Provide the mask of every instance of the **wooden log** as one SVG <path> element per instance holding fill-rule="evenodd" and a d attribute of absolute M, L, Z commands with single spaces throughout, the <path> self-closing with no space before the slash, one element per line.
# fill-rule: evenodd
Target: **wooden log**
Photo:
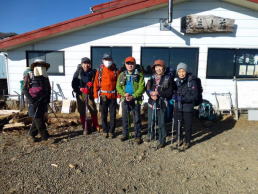
<path fill-rule="evenodd" d="M 229 32 L 233 32 L 234 28 L 234 24 L 235 20 L 234 19 L 224 18 L 212 15 L 189 15 L 181 18 L 181 32 L 188 34 L 207 33 L 216 33 Z"/>
<path fill-rule="evenodd" d="M 25 126 L 25 124 L 24 123 L 16 123 L 12 124 L 5 124 L 3 128 L 3 130 L 12 130 L 17 129 L 15 130 L 19 129 L 23 129 Z"/>

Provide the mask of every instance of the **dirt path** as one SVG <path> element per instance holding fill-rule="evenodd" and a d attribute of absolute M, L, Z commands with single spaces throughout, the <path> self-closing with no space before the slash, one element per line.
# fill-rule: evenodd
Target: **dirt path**
<path fill-rule="evenodd" d="M 237 123 L 230 118 L 216 123 L 207 129 L 200 123 L 195 123 L 194 139 L 193 146 L 185 152 L 172 151 L 169 145 L 162 149 L 155 151 L 155 142 L 136 145 L 132 140 L 122 143 L 119 138 L 113 139 L 106 139 L 101 134 L 95 133 L 86 137 L 81 135 L 79 128 L 72 128 L 60 131 L 50 130 L 53 137 L 47 142 L 29 144 L 23 131 L 4 132 L 0 134 L 0 193 L 149 193 L 217 193 L 258 193 L 258 122 L 249 122 L 242 118 Z"/>

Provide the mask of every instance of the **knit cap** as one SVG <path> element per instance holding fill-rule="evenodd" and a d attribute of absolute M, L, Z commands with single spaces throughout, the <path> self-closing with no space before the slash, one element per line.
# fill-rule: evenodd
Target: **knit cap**
<path fill-rule="evenodd" d="M 188 68 L 187 64 L 186 64 L 182 62 L 180 62 L 177 66 L 177 73 L 180 69 L 184 69 L 187 73 Z"/>

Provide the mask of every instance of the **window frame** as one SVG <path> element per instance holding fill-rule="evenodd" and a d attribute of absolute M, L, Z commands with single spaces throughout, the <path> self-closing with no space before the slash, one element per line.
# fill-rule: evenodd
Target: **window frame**
<path fill-rule="evenodd" d="M 132 54 L 133 48 L 132 46 L 93 46 L 93 44 L 90 48 L 90 52 L 91 52 L 90 54 L 92 62 L 93 65 L 93 49 L 96 48 L 106 48 L 111 49 L 111 52 L 110 53 L 112 57 L 112 49 L 115 48 L 126 48 L 130 49 L 131 55 L 132 57 L 133 52 Z M 116 65 L 118 69 L 120 68 L 117 63 Z M 100 68 L 99 67 L 99 66 L 95 68 L 96 69 Z M 97 64 L 100 65 L 102 64 Z"/>
<path fill-rule="evenodd" d="M 251 50 L 257 50 L 257 54 L 258 52 L 258 48 L 222 48 L 214 47 L 210 47 L 208 48 L 207 57 L 206 74 L 206 79 L 233 79 L 235 77 L 239 79 L 244 79 L 257 80 L 258 78 L 258 74 L 257 76 L 247 75 L 238 75 L 237 73 L 237 69 L 239 72 L 239 65 L 236 60 L 239 54 L 240 53 L 244 51 Z M 233 75 L 232 77 L 228 76 L 219 76 L 221 75 L 213 76 L 209 76 L 208 73 L 208 69 L 209 55 L 210 49 L 225 50 L 232 50 L 234 51 L 233 64 L 234 62 L 233 69 Z"/>
<path fill-rule="evenodd" d="M 26 50 L 26 66 L 28 67 L 30 66 L 29 61 L 29 53 L 34 53 L 43 52 L 44 54 L 45 60 L 47 63 L 46 57 L 46 53 L 56 52 L 60 53 L 63 53 L 62 59 L 63 61 L 63 73 L 54 73 L 48 72 L 48 75 L 55 76 L 64 76 L 65 74 L 65 51 L 48 50 L 47 50 Z M 51 64 L 50 65 L 51 67 Z"/>
<path fill-rule="evenodd" d="M 143 48 L 155 49 L 159 49 L 159 48 L 163 49 L 167 49 L 169 54 L 168 58 L 169 64 L 167 64 L 167 67 L 170 67 L 171 66 L 170 62 L 171 57 L 170 53 L 172 52 L 172 49 L 197 49 L 196 65 L 195 69 L 196 67 L 196 76 L 198 77 L 199 60 L 200 48 L 198 47 L 169 47 L 163 46 L 159 47 L 149 46 L 151 47 L 147 46 L 142 46 L 141 48 L 141 52 L 140 63 L 143 67 L 145 72 L 145 67 L 144 67 L 142 62 L 143 60 L 142 53 L 143 55 Z M 147 72 L 145 74 L 145 75 L 149 76 L 152 75 Z"/>

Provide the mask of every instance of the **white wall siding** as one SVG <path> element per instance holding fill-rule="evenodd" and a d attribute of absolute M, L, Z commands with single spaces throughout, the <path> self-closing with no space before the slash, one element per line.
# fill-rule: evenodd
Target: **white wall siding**
<path fill-rule="evenodd" d="M 91 56 L 90 50 L 91 46 L 132 46 L 132 51 L 138 63 L 140 62 L 141 47 L 147 46 L 164 47 L 199 47 L 199 64 L 198 75 L 202 80 L 204 91 L 204 98 L 210 100 L 215 103 L 214 98 L 210 93 L 217 92 L 231 92 L 235 98 L 234 83 L 232 80 L 222 80 L 206 79 L 207 59 L 208 48 L 218 47 L 219 48 L 258 48 L 258 13 L 248 9 L 223 2 L 214 0 L 197 0 L 179 4 L 174 7 L 172 31 L 160 31 L 159 18 L 167 18 L 167 7 L 165 7 L 139 14 L 122 19 L 86 29 L 36 43 L 30 47 L 25 47 L 9 52 L 9 84 L 11 93 L 19 87 L 17 80 L 22 77 L 22 72 L 26 65 L 25 54 L 25 50 L 56 50 L 65 51 L 65 78 L 62 76 L 50 76 L 50 80 L 60 84 L 66 97 L 71 97 L 71 83 L 72 77 L 77 65 L 82 57 L 87 56 Z M 181 17 L 191 14 L 206 15 L 214 15 L 228 18 L 235 19 L 236 29 L 234 33 L 222 33 L 190 35 L 185 35 L 180 32 L 180 27 Z M 250 90 L 258 89 L 258 82 L 252 82 Z M 239 104 L 241 105 L 243 99 L 241 96 Z M 243 95 L 241 90 L 238 95 Z M 248 82 L 243 83 L 248 85 Z"/>

